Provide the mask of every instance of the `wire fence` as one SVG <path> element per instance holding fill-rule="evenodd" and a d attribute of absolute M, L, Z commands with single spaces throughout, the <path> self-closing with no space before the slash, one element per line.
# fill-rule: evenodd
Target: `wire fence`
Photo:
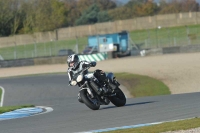
<path fill-rule="evenodd" d="M 130 33 L 131 39 L 142 48 L 156 48 L 165 47 L 178 46 L 189 45 L 193 45 L 200 44 L 200 26 L 198 25 L 194 25 L 192 26 L 187 26 L 172 28 L 167 28 L 159 26 L 158 28 L 150 30 L 135 31 Z"/>
<path fill-rule="evenodd" d="M 2 48 L 0 49 L 0 53 L 1 57 L 5 60 L 17 59 L 32 58 L 42 57 L 55 56 L 60 56 L 69 54 L 67 52 L 67 50 L 68 50 L 72 50 L 75 53 L 82 53 L 83 49 L 87 46 L 87 38 L 83 37 L 85 38 L 79 38 L 72 40 L 64 40 L 60 41 L 54 40 L 50 42 L 45 42 L 39 43 L 35 42 L 34 44 L 24 45 L 18 45 L 15 43 L 13 43 L 13 46 Z M 66 50 L 64 53 L 63 50 Z"/>
<path fill-rule="evenodd" d="M 199 44 L 200 46 L 200 25 L 194 25 L 190 26 L 186 26 L 170 28 L 164 27 L 159 26 L 155 29 L 140 30 L 129 32 L 129 35 L 131 39 L 134 43 L 136 45 L 141 49 L 158 48 L 176 46 L 191 45 L 195 45 Z M 0 61 L 1 59 L 8 60 L 16 59 L 31 58 L 43 57 L 54 56 L 59 56 L 59 51 L 67 49 L 71 49 L 72 50 L 76 53 L 82 54 L 82 52 L 87 45 L 88 45 L 87 41 L 87 37 L 81 37 L 77 38 L 68 40 L 52 40 L 49 42 L 36 42 L 32 44 L 26 45 L 17 45 L 17 43 L 13 43 L 13 45 L 8 47 L 2 48 L 0 48 Z"/>

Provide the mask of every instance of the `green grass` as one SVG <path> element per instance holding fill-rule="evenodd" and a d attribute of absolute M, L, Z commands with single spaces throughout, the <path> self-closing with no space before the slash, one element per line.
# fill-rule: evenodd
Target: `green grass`
<path fill-rule="evenodd" d="M 57 56 L 60 49 L 71 49 L 75 52 L 76 47 L 74 46 L 78 43 L 79 44 L 78 47 L 79 53 L 83 51 L 83 50 L 87 45 L 87 38 L 85 37 L 83 37 L 78 39 L 78 41 L 77 43 L 75 39 L 67 40 L 55 41 L 43 43 L 38 43 L 26 45 L 20 45 L 15 47 L 14 45 L 10 47 L 0 48 L 0 54 L 4 59 L 5 60 L 15 59 L 28 58 L 40 57 L 49 56 Z"/>
<path fill-rule="evenodd" d="M 187 26 L 173 27 L 161 27 L 161 29 L 156 28 L 158 29 L 139 30 L 131 31 L 130 33 L 130 37 L 136 45 L 137 44 L 141 49 L 150 48 L 163 47 L 174 46 L 183 45 L 196 44 L 200 44 L 200 25 L 189 25 L 186 27 Z M 57 55 L 59 50 L 62 49 L 71 49 L 75 51 L 75 46 L 78 42 L 78 49 L 80 54 L 83 50 L 86 45 L 87 47 L 87 37 L 81 37 L 77 39 L 79 40 L 74 39 L 55 41 L 48 42 L 44 43 L 38 43 L 26 45 L 20 45 L 15 47 L 15 44 L 11 47 L 4 48 L 0 48 L 0 54 L 3 58 L 7 60 L 12 59 L 30 58 L 35 57 L 49 56 L 53 56 Z"/>
<path fill-rule="evenodd" d="M 121 130 L 106 132 L 107 133 L 159 133 L 169 131 L 188 130 L 186 129 L 198 128 L 200 124 L 200 118 L 194 118 L 192 119 L 184 120 L 173 122 L 169 122 L 161 124 L 150 126 L 142 127 L 138 128 L 134 128 L 130 129 Z"/>
<path fill-rule="evenodd" d="M 115 75 L 119 82 L 125 86 L 129 91 L 133 97 L 140 97 L 149 96 L 164 95 L 171 94 L 169 89 L 165 84 L 160 81 L 150 77 L 146 76 L 139 75 L 127 73 L 116 73 Z"/>
<path fill-rule="evenodd" d="M 5 107 L 7 106 L 3 107 L 0 107 L 0 114 L 3 113 L 16 110 L 17 109 L 30 107 L 34 107 L 34 105 L 23 105 L 21 106 L 11 106 Z"/>
<path fill-rule="evenodd" d="M 158 29 L 140 30 L 130 32 L 130 36 L 132 40 L 143 48 L 147 48 L 164 47 L 173 46 L 184 45 L 195 44 L 199 44 L 200 42 L 200 25 L 189 25 L 186 27 L 187 26 L 173 27 L 161 27 L 161 29 Z"/>
<path fill-rule="evenodd" d="M 146 76 L 137 75 L 128 73 L 116 73 L 115 75 L 119 82 L 123 85 L 130 91 L 132 96 L 135 97 L 142 97 L 149 96 L 164 95 L 171 94 L 168 87 L 163 83 L 160 81 L 150 77 Z M 110 133 L 154 133 L 159 133 L 169 131 L 186 130 L 188 129 L 200 127 L 200 118 L 193 118 L 195 119 L 191 119 L 173 122 L 169 122 L 161 124 L 150 126 L 142 127 L 138 128 L 126 129 L 113 131 L 107 132 Z"/>
<path fill-rule="evenodd" d="M 1 100 L 2 92 L 2 88 L 0 88 L 0 102 Z"/>

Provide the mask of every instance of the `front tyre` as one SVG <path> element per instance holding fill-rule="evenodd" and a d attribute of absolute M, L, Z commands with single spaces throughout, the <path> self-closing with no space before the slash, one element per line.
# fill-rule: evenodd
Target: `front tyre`
<path fill-rule="evenodd" d="M 98 110 L 100 108 L 100 104 L 98 100 L 94 99 L 92 99 L 86 89 L 84 89 L 80 91 L 80 96 L 82 100 L 85 104 L 86 106 L 93 110 Z"/>
<path fill-rule="evenodd" d="M 115 106 L 120 107 L 125 105 L 126 103 L 126 98 L 124 94 L 121 90 L 122 89 L 118 88 L 115 90 L 116 94 L 115 96 L 109 97 L 109 99 Z"/>

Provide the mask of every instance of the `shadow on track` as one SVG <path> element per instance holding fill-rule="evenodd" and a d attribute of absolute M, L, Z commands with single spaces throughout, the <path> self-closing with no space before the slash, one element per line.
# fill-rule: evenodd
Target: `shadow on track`
<path fill-rule="evenodd" d="M 123 106 L 122 107 L 128 106 L 126 107 L 131 106 L 140 105 L 152 103 L 156 102 L 158 101 L 148 101 L 150 102 L 146 102 L 134 103 L 130 104 L 132 103 L 130 103 Z M 105 107 L 98 110 L 109 109 L 114 108 L 118 108 L 120 107 L 112 106 L 108 106 L 110 107 Z"/>

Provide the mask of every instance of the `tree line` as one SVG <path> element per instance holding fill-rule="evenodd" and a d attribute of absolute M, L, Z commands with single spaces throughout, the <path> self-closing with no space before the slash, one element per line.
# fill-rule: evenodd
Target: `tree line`
<path fill-rule="evenodd" d="M 71 26 L 90 24 L 94 24 L 99 22 L 103 22 L 119 20 L 128 19 L 159 14 L 164 14 L 184 12 L 193 11 L 199 11 L 199 4 L 194 0 L 172 0 L 169 2 L 165 0 L 160 0 L 160 2 L 156 3 L 152 0 L 131 0 L 124 5 L 119 6 L 114 0 L 0 0 L 0 36 L 6 36 L 18 34 L 23 34 L 37 32 L 51 31 L 59 28 Z"/>

